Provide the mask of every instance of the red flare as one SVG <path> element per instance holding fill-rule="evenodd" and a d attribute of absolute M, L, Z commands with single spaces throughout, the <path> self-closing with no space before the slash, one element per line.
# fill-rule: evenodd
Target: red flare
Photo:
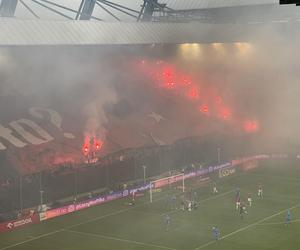
<path fill-rule="evenodd" d="M 200 111 L 201 112 L 206 115 L 210 114 L 209 113 L 209 109 L 208 105 L 204 104 L 202 105 L 201 105 L 199 109 Z"/>
<path fill-rule="evenodd" d="M 231 117 L 231 111 L 227 108 L 222 108 L 221 113 L 220 115 L 222 119 L 227 120 L 229 120 Z"/>
<path fill-rule="evenodd" d="M 98 140 L 97 142 L 96 140 L 95 147 L 96 150 L 101 150 L 101 149 L 103 145 L 103 141 L 102 140 Z"/>
<path fill-rule="evenodd" d="M 253 133 L 258 131 L 259 129 L 259 125 L 258 121 L 254 120 L 247 120 L 249 121 L 245 121 L 244 124 L 244 128 L 245 132 L 249 133 Z"/>
<path fill-rule="evenodd" d="M 199 91 L 197 87 L 194 87 L 192 88 L 187 92 L 187 96 L 191 99 L 198 99 L 199 97 Z"/>

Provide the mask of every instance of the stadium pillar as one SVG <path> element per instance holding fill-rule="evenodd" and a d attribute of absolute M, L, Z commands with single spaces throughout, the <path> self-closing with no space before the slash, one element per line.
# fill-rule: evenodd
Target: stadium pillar
<path fill-rule="evenodd" d="M 146 168 L 148 168 L 144 165 L 142 166 L 143 170 L 143 176 L 144 184 L 146 184 Z"/>
<path fill-rule="evenodd" d="M 133 158 L 134 170 L 134 180 L 138 179 L 137 178 L 136 169 L 136 157 L 134 154 Z"/>
<path fill-rule="evenodd" d="M 77 166 L 75 166 L 74 177 L 74 201 L 77 201 L 78 189 L 78 170 Z"/>
<path fill-rule="evenodd" d="M 220 157 L 220 153 L 221 149 L 219 148 L 217 148 L 217 153 L 218 163 L 219 165 L 221 160 Z"/>
<path fill-rule="evenodd" d="M 183 148 L 183 165 L 185 169 L 187 166 L 187 159 L 186 155 L 187 147 L 187 143 L 183 142 L 182 146 Z"/>
<path fill-rule="evenodd" d="M 19 181 L 19 191 L 20 207 L 20 211 L 22 215 L 23 209 L 23 188 L 22 177 L 20 174 Z"/>
<path fill-rule="evenodd" d="M 44 191 L 42 189 L 42 171 L 40 171 L 39 180 L 40 191 L 39 189 L 40 193 L 40 204 L 42 208 L 42 206 L 44 201 L 43 200 L 43 195 Z"/>
<path fill-rule="evenodd" d="M 150 202 L 151 204 L 153 200 L 152 193 L 152 182 L 150 182 Z"/>
<path fill-rule="evenodd" d="M 109 177 L 109 164 L 107 164 L 105 168 L 106 183 L 106 187 L 109 188 L 110 184 Z"/>
<path fill-rule="evenodd" d="M 18 3 L 18 0 L 2 0 L 0 6 L 0 15 L 4 17 L 13 17 L 15 13 L 16 8 Z"/>
<path fill-rule="evenodd" d="M 185 173 L 183 173 L 183 188 L 182 189 L 184 194 L 185 190 Z"/>
<path fill-rule="evenodd" d="M 162 165 L 161 160 L 162 162 L 161 157 L 161 149 L 162 151 L 161 147 L 159 147 L 158 156 L 159 160 L 158 158 L 159 162 L 159 173 L 163 172 L 162 171 L 161 167 Z"/>
<path fill-rule="evenodd" d="M 90 20 L 95 6 L 96 0 L 85 0 L 83 6 L 82 11 L 80 15 L 80 20 Z"/>

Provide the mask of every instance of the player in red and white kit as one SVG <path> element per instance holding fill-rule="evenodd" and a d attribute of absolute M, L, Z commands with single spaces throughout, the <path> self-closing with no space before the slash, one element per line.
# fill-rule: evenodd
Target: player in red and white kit
<path fill-rule="evenodd" d="M 243 202 L 242 202 L 239 209 L 240 211 L 239 210 L 240 214 L 242 220 L 244 218 L 244 214 L 247 214 L 246 207 L 245 203 Z"/>
<path fill-rule="evenodd" d="M 236 199 L 236 210 L 240 210 L 239 209 L 241 205 L 241 203 L 240 196 L 237 196 Z"/>
<path fill-rule="evenodd" d="M 218 190 L 217 187 L 216 182 L 213 182 L 213 194 L 218 194 Z"/>
<path fill-rule="evenodd" d="M 262 199 L 263 195 L 263 189 L 261 184 L 259 184 L 258 189 L 258 197 L 261 197 Z"/>
<path fill-rule="evenodd" d="M 248 193 L 247 202 L 248 200 L 248 204 L 251 208 L 252 204 L 252 197 L 251 193 Z"/>

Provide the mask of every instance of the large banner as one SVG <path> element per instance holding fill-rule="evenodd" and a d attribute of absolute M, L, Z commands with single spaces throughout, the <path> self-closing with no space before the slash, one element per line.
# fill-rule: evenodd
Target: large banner
<path fill-rule="evenodd" d="M 97 102 L 90 104 L 88 98 L 81 102 L 82 107 L 65 97 L 55 97 L 58 102 L 66 102 L 63 107 L 56 104 L 47 105 L 26 96 L 21 96 L 6 98 L 0 97 L 0 156 L 1 164 L 10 167 L 23 174 L 27 174 L 57 167 L 62 165 L 89 162 L 97 162 L 97 158 L 100 158 L 110 153 L 124 149 L 155 145 L 166 145 L 174 143 L 177 139 L 192 135 L 200 135 L 205 132 L 204 128 L 200 131 L 201 126 L 194 121 L 192 114 L 189 118 L 186 114 L 185 120 L 190 118 L 190 122 L 196 126 L 190 126 L 187 133 L 187 128 L 173 112 L 180 104 L 174 104 L 167 110 L 153 107 L 156 101 L 162 97 L 157 96 L 152 99 L 148 95 L 149 107 L 141 107 L 133 97 L 128 97 L 120 93 L 118 95 L 121 100 L 105 105 L 105 111 L 100 109 Z"/>
<path fill-rule="evenodd" d="M 50 48 L 42 50 L 33 48 L 0 51 L 0 163 L 25 174 L 39 171 L 70 163 L 96 162 L 99 157 L 124 149 L 155 145 L 166 145 L 174 143 L 178 139 L 219 133 L 227 136 L 243 134 L 248 131 L 254 132 L 260 127 L 257 122 L 236 116 L 222 92 L 213 85 L 218 83 L 217 72 L 205 71 L 199 73 L 198 69 L 193 72 L 187 67 L 182 67 L 182 63 L 168 60 L 168 55 L 159 54 L 159 59 L 142 56 L 148 53 L 148 47 L 127 48 L 110 46 L 98 48 Z M 219 79 L 223 82 L 223 74 Z M 243 129 L 246 124 L 248 130 Z"/>
<path fill-rule="evenodd" d="M 37 214 L 33 214 L 35 215 L 23 217 L 18 219 L 6 222 L 0 224 L 0 232 L 6 232 L 14 230 L 25 226 L 35 224 L 40 222 L 39 215 Z"/>

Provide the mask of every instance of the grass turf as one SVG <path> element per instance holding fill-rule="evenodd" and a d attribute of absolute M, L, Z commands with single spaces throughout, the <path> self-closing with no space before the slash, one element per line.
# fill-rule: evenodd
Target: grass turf
<path fill-rule="evenodd" d="M 300 230 L 300 169 L 297 165 L 282 161 L 278 162 L 265 162 L 258 168 L 247 173 L 241 173 L 225 178 L 219 179 L 218 184 L 219 194 L 214 196 L 211 193 L 211 187 L 202 187 L 197 191 L 201 201 L 197 210 L 192 211 L 170 210 L 166 204 L 167 194 L 164 192 L 155 194 L 153 203 L 149 204 L 147 195 L 139 197 L 135 206 L 129 207 L 125 205 L 126 200 L 120 200 L 91 208 L 12 232 L 0 234 L 0 250 L 8 249 L 17 250 L 70 250 L 130 250 L 137 249 L 146 250 L 173 249 L 182 250 L 214 249 L 235 250 L 296 249 L 300 244 L 300 238 L 297 234 Z M 248 213 L 242 221 L 235 209 L 234 199 L 236 187 L 240 187 L 242 196 L 246 199 L 247 192 L 251 192 L 253 196 L 253 206 L 247 208 Z M 215 224 L 220 228 L 222 239 L 216 244 L 212 239 L 212 228 Z M 288 226 L 284 225 L 287 208 L 292 208 L 292 224 Z M 258 182 L 264 185 L 264 197 L 261 199 L 256 196 Z M 171 225 L 169 231 L 165 231 L 164 216 L 167 212 L 171 218 Z"/>

